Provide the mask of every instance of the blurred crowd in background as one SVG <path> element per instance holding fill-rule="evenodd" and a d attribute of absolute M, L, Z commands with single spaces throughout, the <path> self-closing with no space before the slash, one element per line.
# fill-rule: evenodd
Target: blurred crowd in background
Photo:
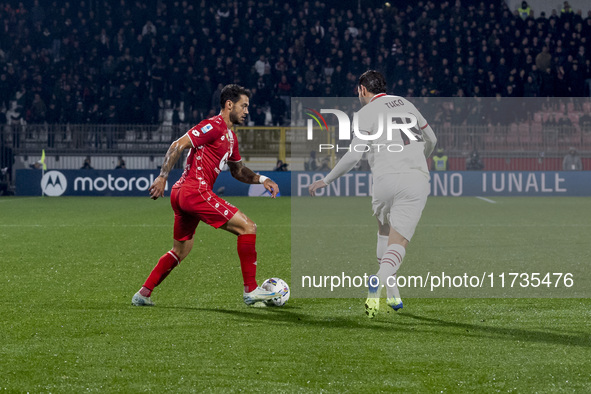
<path fill-rule="evenodd" d="M 366 69 L 376 69 L 386 74 L 390 93 L 410 97 L 577 97 L 590 95 L 587 81 L 591 80 L 591 11 L 573 10 L 567 7 L 547 15 L 508 9 L 505 1 L 397 1 L 392 4 L 372 1 L 277 1 L 273 0 L 220 2 L 166 1 L 36 1 L 27 2 L 0 1 L 0 122 L 123 124 L 156 124 L 162 122 L 164 108 L 172 110 L 172 122 L 192 124 L 218 111 L 221 86 L 236 82 L 252 90 L 250 121 L 256 125 L 283 125 L 289 117 L 289 98 L 312 96 L 354 96 L 357 77 Z"/>

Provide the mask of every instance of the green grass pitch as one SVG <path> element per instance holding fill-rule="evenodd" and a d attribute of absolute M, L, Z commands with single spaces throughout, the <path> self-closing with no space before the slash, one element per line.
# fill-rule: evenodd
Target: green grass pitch
<path fill-rule="evenodd" d="M 193 252 L 154 293 L 156 308 L 133 308 L 129 302 L 159 258 L 172 246 L 172 213 L 168 200 L 153 201 L 146 198 L 1 198 L 0 207 L 0 392 L 234 392 L 241 391 L 294 392 L 591 392 L 589 361 L 591 357 L 590 298 L 405 298 L 405 307 L 400 313 L 381 313 L 374 321 L 364 317 L 361 299 L 294 298 L 284 308 L 248 308 L 242 302 L 241 278 L 234 235 L 199 225 Z M 515 259 L 550 259 L 556 267 L 577 258 L 588 265 L 590 199 L 576 198 L 524 198 L 500 198 L 495 206 L 474 198 L 430 198 L 404 264 L 430 259 L 476 260 L 495 263 L 488 255 L 493 250 Z M 259 281 L 274 275 L 292 281 L 290 266 L 290 199 L 228 198 L 258 224 Z M 361 228 L 358 233 L 374 243 L 375 228 Z M 449 224 L 444 237 L 435 237 L 441 223 Z M 531 255 L 531 245 L 543 247 L 544 253 Z M 539 226 L 523 226 L 524 221 L 540 222 Z M 508 236 L 508 230 L 519 234 L 518 238 Z M 474 223 L 494 223 L 479 228 Z"/>

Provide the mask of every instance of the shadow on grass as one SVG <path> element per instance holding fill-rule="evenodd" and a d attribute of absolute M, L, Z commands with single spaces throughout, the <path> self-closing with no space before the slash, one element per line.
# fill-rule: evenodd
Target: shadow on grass
<path fill-rule="evenodd" d="M 387 325 L 381 324 L 364 327 L 363 323 L 365 319 L 361 317 L 348 319 L 329 315 L 325 318 L 320 318 L 307 314 L 297 312 L 298 307 L 268 307 L 258 308 L 248 307 L 244 310 L 224 308 L 179 307 L 167 307 L 167 309 L 176 309 L 190 311 L 199 311 L 223 314 L 243 319 L 247 319 L 254 322 L 259 322 L 263 321 L 266 325 L 270 321 L 275 323 L 282 322 L 306 325 L 320 326 L 334 328 L 365 328 L 380 329 L 388 331 L 391 330 L 391 325 Z M 385 323 L 383 322 L 375 321 L 374 323 Z M 403 325 L 408 325 L 404 322 Z"/>
<path fill-rule="evenodd" d="M 529 330 L 518 328 L 511 328 L 497 327 L 465 323 L 461 323 L 412 314 L 413 313 L 401 313 L 400 317 L 418 321 L 427 326 L 445 328 L 452 328 L 470 332 L 470 331 L 488 334 L 493 338 L 500 339 L 515 340 L 562 345 L 576 346 L 590 348 L 591 346 L 591 333 L 579 332 L 575 334 L 555 333 L 548 331 Z"/>
<path fill-rule="evenodd" d="M 494 339 L 513 341 L 522 341 L 591 348 L 591 333 L 578 331 L 576 334 L 556 333 L 548 331 L 498 327 L 482 324 L 475 324 L 455 322 L 404 312 L 396 313 L 396 320 L 369 320 L 362 316 L 351 318 L 345 318 L 328 315 L 325 319 L 294 311 L 295 308 L 251 308 L 244 310 L 217 308 L 183 307 L 168 307 L 172 309 L 178 309 L 190 311 L 199 311 L 223 314 L 253 321 L 265 321 L 294 323 L 300 325 L 317 326 L 327 328 L 338 328 L 392 332 L 396 330 L 399 334 L 402 330 L 410 334 L 421 334 L 430 329 L 438 335 L 475 337 L 480 338 L 487 337 Z"/>

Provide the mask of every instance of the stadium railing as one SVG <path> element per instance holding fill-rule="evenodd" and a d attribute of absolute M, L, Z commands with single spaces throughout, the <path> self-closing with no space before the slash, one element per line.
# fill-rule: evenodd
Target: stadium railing
<path fill-rule="evenodd" d="M 160 153 L 168 148 L 171 142 L 183 135 L 190 126 L 186 125 L 172 126 L 162 125 L 110 124 L 17 124 L 0 127 L 0 136 L 3 144 L 12 148 L 19 154 L 36 153 L 41 149 L 50 150 L 59 154 L 80 153 L 135 153 L 139 154 L 154 153 Z M 236 129 L 240 145 L 253 154 L 267 156 L 272 151 L 274 156 L 279 156 L 285 158 L 285 150 L 286 127 L 269 127 L 243 126 Z"/>
<path fill-rule="evenodd" d="M 540 120 L 506 125 L 453 125 L 449 123 L 432 123 L 438 139 L 437 148 L 443 148 L 450 161 L 450 170 L 465 170 L 465 160 L 474 150 L 478 151 L 485 165 L 485 170 L 501 169 L 512 170 L 561 170 L 561 160 L 571 147 L 576 149 L 583 157 L 585 169 L 591 169 L 588 156 L 591 151 L 591 124 L 580 125 L 574 118 L 570 125 L 551 125 Z M 39 157 L 43 148 L 48 156 L 119 156 L 152 158 L 163 156 L 172 141 L 181 136 L 191 126 L 147 125 L 32 124 L 0 126 L 0 140 L 4 153 L 8 148 L 14 156 Z M 319 160 L 328 156 L 332 165 L 345 151 L 346 143 L 337 143 L 345 148 L 338 151 L 318 152 L 319 143 L 334 143 L 334 128 L 327 133 L 315 133 L 316 139 L 307 140 L 306 128 L 300 127 L 275 127 L 241 126 L 236 131 L 242 156 L 247 160 L 251 157 L 287 160 L 303 160 L 316 150 Z"/>

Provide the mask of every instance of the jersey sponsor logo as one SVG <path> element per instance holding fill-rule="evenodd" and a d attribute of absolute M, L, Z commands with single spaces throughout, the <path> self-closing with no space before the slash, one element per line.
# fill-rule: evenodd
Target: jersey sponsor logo
<path fill-rule="evenodd" d="M 213 126 L 210 124 L 208 124 L 206 125 L 201 128 L 201 132 L 204 134 L 205 134 L 209 131 L 213 129 Z"/>
<path fill-rule="evenodd" d="M 222 136 L 221 139 L 221 141 L 224 141 L 225 140 L 225 136 Z"/>
<path fill-rule="evenodd" d="M 67 179 L 61 172 L 57 171 L 49 171 L 42 177 L 41 182 L 41 188 L 44 195 L 51 196 L 61 196 L 66 191 L 67 187 Z"/>
<path fill-rule="evenodd" d="M 200 135 L 199 131 L 195 130 L 192 130 L 192 134 L 197 137 L 201 136 Z"/>

